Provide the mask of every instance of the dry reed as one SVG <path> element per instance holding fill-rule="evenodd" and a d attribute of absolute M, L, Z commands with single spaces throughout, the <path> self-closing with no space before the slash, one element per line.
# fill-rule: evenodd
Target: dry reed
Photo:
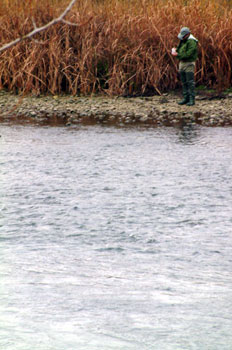
<path fill-rule="evenodd" d="M 58 94 L 62 93 L 77 94 L 87 94 L 103 92 L 112 95 L 158 93 L 177 88 L 179 84 L 177 69 L 177 60 L 170 55 L 171 47 L 178 43 L 177 34 L 182 26 L 189 26 L 194 34 L 199 40 L 199 58 L 197 62 L 196 75 L 197 84 L 221 90 L 231 87 L 232 83 L 232 41 L 231 37 L 232 27 L 232 16 L 231 1 L 203 0 L 84 0 L 77 2 L 67 19 L 74 23 L 86 23 L 87 19 L 92 17 L 91 21 L 82 26 L 73 26 L 63 23 L 59 23 L 33 38 L 37 40 L 27 40 L 0 54 L 0 88 L 5 88 L 16 93 L 32 93 L 36 94 L 47 93 Z M 0 46 L 20 36 L 24 35 L 33 29 L 33 18 L 38 26 L 45 24 L 63 11 L 69 2 L 68 0 L 42 0 L 38 2 L 34 0 L 2 0 L 0 7 L 0 21 L 1 29 Z"/>

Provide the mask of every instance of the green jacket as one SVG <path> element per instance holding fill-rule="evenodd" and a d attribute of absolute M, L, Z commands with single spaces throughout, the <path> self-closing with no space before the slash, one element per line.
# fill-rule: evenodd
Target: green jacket
<path fill-rule="evenodd" d="M 181 40 L 177 48 L 177 54 L 178 52 L 177 59 L 179 59 L 180 61 L 187 62 L 193 62 L 197 60 L 198 56 L 198 40 L 192 35 L 190 35 L 187 40 Z"/>

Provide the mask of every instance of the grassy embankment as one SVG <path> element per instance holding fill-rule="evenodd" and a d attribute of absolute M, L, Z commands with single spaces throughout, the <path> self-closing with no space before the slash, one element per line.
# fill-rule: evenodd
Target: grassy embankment
<path fill-rule="evenodd" d="M 177 73 L 177 61 L 170 54 L 171 47 L 178 44 L 177 34 L 182 26 L 189 26 L 194 34 L 199 40 L 199 59 L 197 63 L 196 74 L 197 85 L 205 86 L 224 91 L 232 86 L 232 75 L 231 71 L 232 61 L 232 1 L 211 0 L 80 0 L 74 7 L 66 19 L 74 23 L 85 24 L 81 26 L 73 26 L 62 23 L 56 24 L 34 38 L 36 40 L 27 40 L 0 54 L 0 88 L 5 88 L 10 91 L 23 93 L 86 94 L 104 92 L 110 95 L 139 94 L 151 92 L 158 93 L 177 88 L 179 84 Z M 2 0 L 0 4 L 0 25 L 1 29 L 0 46 L 33 30 L 33 19 L 38 27 L 59 16 L 68 4 L 70 0 Z"/>

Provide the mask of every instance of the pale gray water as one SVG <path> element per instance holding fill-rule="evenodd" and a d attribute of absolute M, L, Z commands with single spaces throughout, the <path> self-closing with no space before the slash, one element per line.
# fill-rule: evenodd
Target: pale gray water
<path fill-rule="evenodd" d="M 121 129 L 96 127 L 64 128 L 30 127 L 0 125 L 0 158 L 0 350 L 196 350 L 232 350 L 232 128 L 161 129 Z"/>

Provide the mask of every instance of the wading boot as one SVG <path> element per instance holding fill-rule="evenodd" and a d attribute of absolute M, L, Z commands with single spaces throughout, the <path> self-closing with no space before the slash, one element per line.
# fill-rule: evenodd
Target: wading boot
<path fill-rule="evenodd" d="M 187 72 L 186 75 L 187 82 L 188 86 L 189 96 L 189 100 L 187 104 L 188 106 L 192 106 L 195 105 L 195 88 L 194 73 L 192 72 Z"/>
<path fill-rule="evenodd" d="M 189 95 L 188 86 L 187 77 L 185 72 L 181 71 L 180 73 L 180 77 L 182 85 L 182 89 L 183 99 L 177 103 L 180 105 L 183 105 L 188 103 L 189 101 Z"/>

